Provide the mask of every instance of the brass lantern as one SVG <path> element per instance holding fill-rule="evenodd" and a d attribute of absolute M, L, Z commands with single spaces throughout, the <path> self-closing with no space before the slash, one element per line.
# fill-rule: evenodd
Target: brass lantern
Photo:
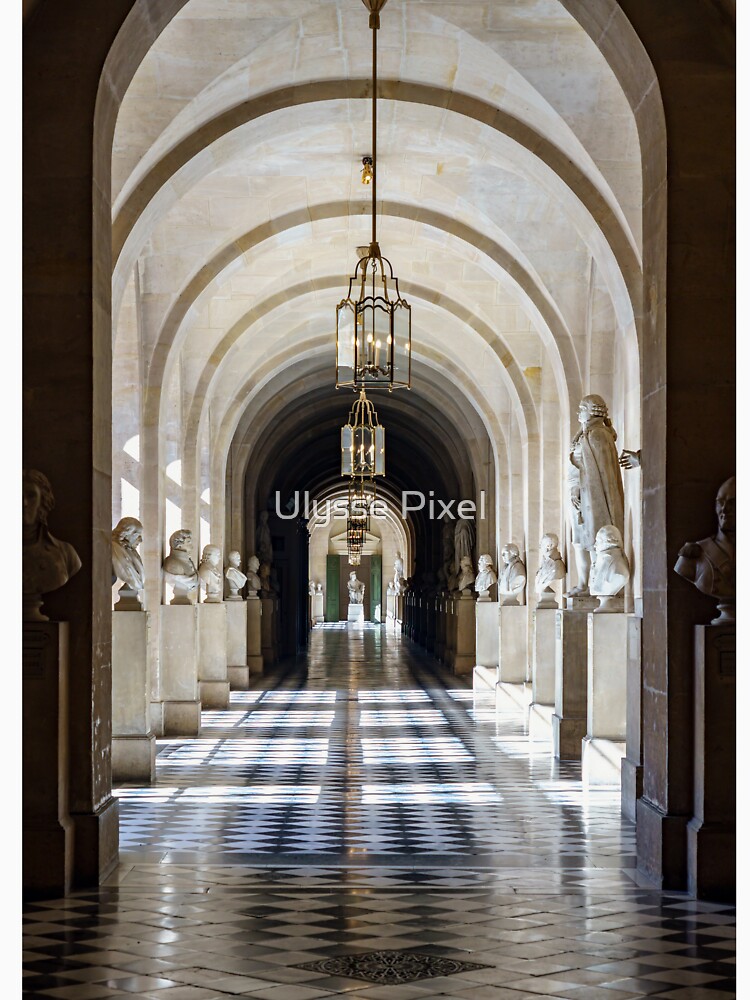
<path fill-rule="evenodd" d="M 372 71 L 372 131 L 373 139 L 371 163 L 372 213 L 372 238 L 365 255 L 361 256 L 349 284 L 348 295 L 338 303 L 336 315 L 337 348 L 336 387 L 358 387 L 373 386 L 393 389 L 402 387 L 411 388 L 411 307 L 400 294 L 398 280 L 388 259 L 382 256 L 376 235 L 377 145 L 377 33 L 380 23 L 379 14 L 387 0 L 362 0 L 370 13 L 373 44 Z"/>
<path fill-rule="evenodd" d="M 347 477 L 371 478 L 385 475 L 385 428 L 379 424 L 377 414 L 372 403 L 366 398 L 365 389 L 361 389 L 359 398 L 352 407 L 347 424 L 341 428 L 341 475 Z"/>

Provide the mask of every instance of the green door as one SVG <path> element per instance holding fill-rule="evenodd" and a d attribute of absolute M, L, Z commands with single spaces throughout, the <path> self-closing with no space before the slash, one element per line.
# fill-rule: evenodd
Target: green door
<path fill-rule="evenodd" d="M 370 605 L 371 621 L 380 622 L 384 620 L 383 610 L 381 606 L 382 598 L 382 556 L 378 554 L 371 555 L 370 576 L 370 594 L 371 596 Z"/>
<path fill-rule="evenodd" d="M 326 622 L 339 622 L 339 570 L 340 560 L 338 555 L 327 555 L 326 560 L 326 605 L 325 618 Z"/>

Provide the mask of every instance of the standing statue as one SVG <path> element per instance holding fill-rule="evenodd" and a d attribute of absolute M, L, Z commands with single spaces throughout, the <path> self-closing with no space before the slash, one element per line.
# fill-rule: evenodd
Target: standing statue
<path fill-rule="evenodd" d="M 223 587 L 221 550 L 217 545 L 208 544 L 204 548 L 201 560 L 197 571 L 200 583 L 205 589 L 204 603 L 221 603 L 223 599 Z"/>
<path fill-rule="evenodd" d="M 463 556 L 459 567 L 459 571 L 456 588 L 461 592 L 471 587 L 475 580 L 475 576 L 472 561 L 470 556 Z"/>
<path fill-rule="evenodd" d="M 265 562 L 260 564 L 258 572 L 261 583 L 260 591 L 262 596 L 265 598 L 269 598 L 273 596 L 273 592 L 271 582 L 271 567 L 269 563 Z"/>
<path fill-rule="evenodd" d="M 501 549 L 501 555 L 504 565 L 498 581 L 498 589 L 502 605 L 507 606 L 519 604 L 523 604 L 524 589 L 526 582 L 526 567 L 520 556 L 519 547 L 514 543 L 508 543 Z"/>
<path fill-rule="evenodd" d="M 192 545 L 192 532 L 188 529 L 177 529 L 169 539 L 170 551 L 164 561 L 162 566 L 166 581 L 172 584 L 174 591 L 174 595 L 170 605 L 187 605 L 192 603 L 189 598 L 199 585 L 199 581 L 196 568 L 189 553 Z"/>
<path fill-rule="evenodd" d="M 493 569 L 493 558 L 488 554 L 484 554 L 479 556 L 478 567 L 479 571 L 475 581 L 475 589 L 479 594 L 479 600 L 485 601 L 489 600 L 489 590 L 497 581 L 497 577 Z"/>
<path fill-rule="evenodd" d="M 718 523 L 717 533 L 697 542 L 683 544 L 674 568 L 677 573 L 690 582 L 700 591 L 719 600 L 718 607 L 720 614 L 712 620 L 711 625 L 735 622 L 736 570 L 735 531 L 736 519 L 736 498 L 735 477 L 730 477 L 720 487 L 716 497 L 715 507 Z"/>
<path fill-rule="evenodd" d="M 260 513 L 256 533 L 256 550 L 261 562 L 271 564 L 273 560 L 273 555 L 271 534 L 268 522 L 269 512 L 265 510 Z"/>
<path fill-rule="evenodd" d="M 454 589 L 455 580 L 454 567 L 454 538 L 455 528 L 451 521 L 446 520 L 443 525 L 442 530 L 442 566 L 438 573 L 438 578 L 442 585 L 443 589 L 449 591 Z"/>
<path fill-rule="evenodd" d="M 23 621 L 49 622 L 49 617 L 41 614 L 42 596 L 65 585 L 72 576 L 81 569 L 81 561 L 71 544 L 56 539 L 49 531 L 46 521 L 55 503 L 50 483 L 44 473 L 31 469 L 24 469 L 22 475 L 23 501 L 23 528 L 22 532 L 23 566 L 22 575 Z"/>
<path fill-rule="evenodd" d="M 349 603 L 355 605 L 362 605 L 364 600 L 365 584 L 357 578 L 356 570 L 349 573 L 348 589 Z"/>
<path fill-rule="evenodd" d="M 623 551 L 623 539 L 620 531 L 615 525 L 605 525 L 597 532 L 594 559 L 590 575 L 590 593 L 599 598 L 599 605 L 594 612 L 617 612 L 623 610 L 623 601 L 618 596 L 625 586 L 630 576 L 630 568 L 628 560 Z"/>
<path fill-rule="evenodd" d="M 538 601 L 537 608 L 557 608 L 557 598 L 551 585 L 554 581 L 565 578 L 566 567 L 559 551 L 559 540 L 557 535 L 553 533 L 547 533 L 541 538 L 540 547 L 541 561 L 535 579 L 535 590 Z"/>
<path fill-rule="evenodd" d="M 454 574 L 459 577 L 461 570 L 461 562 L 466 556 L 471 560 L 473 566 L 473 551 L 475 539 L 474 525 L 471 521 L 461 518 L 456 521 L 454 532 Z"/>
<path fill-rule="evenodd" d="M 616 444 L 617 436 L 609 418 L 607 405 L 599 395 L 587 395 L 580 401 L 578 413 L 581 428 L 571 442 L 569 480 L 573 544 L 579 584 L 570 590 L 568 596 L 585 595 L 589 593 L 589 578 L 596 534 L 602 526 L 612 524 L 622 532 L 624 525 L 624 494 Z"/>
<path fill-rule="evenodd" d="M 143 527 L 140 521 L 133 517 L 123 517 L 112 531 L 111 539 L 113 571 L 118 579 L 124 582 L 118 593 L 118 600 L 113 609 L 119 611 L 141 611 L 142 607 L 138 593 L 144 589 L 144 569 L 141 557 L 136 548 L 142 543 Z"/>
<path fill-rule="evenodd" d="M 231 550 L 228 555 L 228 565 L 225 572 L 225 576 L 229 589 L 229 594 L 226 599 L 229 601 L 239 601 L 243 600 L 242 596 L 239 592 L 244 586 L 247 581 L 247 577 L 240 568 L 241 564 L 241 553 L 237 550 Z"/>
<path fill-rule="evenodd" d="M 257 595 L 262 585 L 258 571 L 260 566 L 260 562 L 257 556 L 253 555 L 248 559 L 247 566 L 248 599 L 257 599 Z"/>
<path fill-rule="evenodd" d="M 404 574 L 404 563 L 400 551 L 397 550 L 394 563 L 394 576 L 393 580 L 395 590 L 398 595 L 402 595 L 405 593 L 406 585 L 406 580 Z"/>

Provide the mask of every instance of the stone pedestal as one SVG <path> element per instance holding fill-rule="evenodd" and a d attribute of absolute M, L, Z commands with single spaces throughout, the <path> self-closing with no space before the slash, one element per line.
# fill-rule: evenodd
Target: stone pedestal
<path fill-rule="evenodd" d="M 216 710 L 227 709 L 229 704 L 229 683 L 227 667 L 227 618 L 226 605 L 222 603 L 204 603 L 197 606 L 198 638 L 198 675 L 200 700 L 203 709 Z"/>
<path fill-rule="evenodd" d="M 364 606 L 361 604 L 350 604 L 348 606 L 347 622 L 350 623 L 362 625 L 364 624 Z"/>
<path fill-rule="evenodd" d="M 22 813 L 23 885 L 25 890 L 35 893 L 67 894 L 71 885 L 73 869 L 73 825 L 68 812 L 69 763 L 68 708 L 69 641 L 67 622 L 23 623 L 22 670 L 23 674 L 22 739 L 23 792 Z"/>
<path fill-rule="evenodd" d="M 160 665 L 164 736 L 195 736 L 199 734 L 201 705 L 198 694 L 197 629 L 197 606 L 189 605 L 161 605 L 160 610 L 161 621 L 160 634 Z"/>
<path fill-rule="evenodd" d="M 453 667 L 455 674 L 460 675 L 471 674 L 476 662 L 476 629 L 475 616 L 476 602 L 470 593 L 462 593 L 461 597 L 454 602 L 456 623 L 455 648 Z"/>
<path fill-rule="evenodd" d="M 544 608 L 536 607 L 532 617 L 532 641 L 531 664 L 532 698 L 529 714 L 529 739 L 536 741 L 552 742 L 552 717 L 554 713 L 555 691 L 555 624 L 556 608 Z"/>
<path fill-rule="evenodd" d="M 588 611 L 565 610 L 555 612 L 555 709 L 552 719 L 554 757 L 565 760 L 580 760 L 582 741 L 587 731 L 587 669 Z"/>
<path fill-rule="evenodd" d="M 404 612 L 404 595 L 396 595 L 395 601 L 396 613 L 396 621 L 403 624 Z"/>
<path fill-rule="evenodd" d="M 150 615 L 143 611 L 116 611 L 112 611 L 112 776 L 114 781 L 152 783 L 155 777 L 155 737 L 150 727 L 150 682 L 147 659 L 148 634 Z"/>
<path fill-rule="evenodd" d="M 636 822 L 636 804 L 643 791 L 642 739 L 641 732 L 642 690 L 641 643 L 642 619 L 634 615 L 628 615 L 628 641 L 626 695 L 626 755 L 621 764 L 621 806 L 623 814 L 633 822 Z"/>
<path fill-rule="evenodd" d="M 274 616 L 274 600 L 271 598 L 260 598 L 261 609 L 261 650 L 264 667 L 273 665 L 276 661 L 275 629 Z"/>
<path fill-rule="evenodd" d="M 322 592 L 317 592 L 317 590 L 313 598 L 313 624 L 322 624 L 324 621 L 324 596 Z"/>
<path fill-rule="evenodd" d="M 694 814 L 687 826 L 688 890 L 699 898 L 730 900 L 735 899 L 736 811 L 736 726 L 735 625 L 696 625 L 694 632 Z"/>
<path fill-rule="evenodd" d="M 498 629 L 499 617 L 499 603 L 479 598 L 476 603 L 475 611 L 476 629 L 476 666 L 497 668 L 499 660 Z"/>
<path fill-rule="evenodd" d="M 393 593 L 387 593 L 386 598 L 386 621 L 391 621 L 396 619 L 396 595 Z"/>
<path fill-rule="evenodd" d="M 512 712 L 527 711 L 530 700 L 530 692 L 526 687 L 528 664 L 528 610 L 526 606 L 513 604 L 505 606 L 501 605 L 499 611 L 499 641 L 498 660 L 499 664 L 496 705 L 498 712 Z"/>
<path fill-rule="evenodd" d="M 491 667 L 475 666 L 473 673 L 473 681 L 472 685 L 475 698 L 485 700 L 490 699 L 494 703 L 496 694 L 497 674 L 497 667 Z"/>
<path fill-rule="evenodd" d="M 262 674 L 263 670 L 262 639 L 262 628 L 261 624 L 262 610 L 262 601 L 256 597 L 248 597 L 246 602 L 247 622 L 247 667 L 250 675 Z"/>
<path fill-rule="evenodd" d="M 625 753 L 627 688 L 627 615 L 620 613 L 589 613 L 587 623 L 587 732 L 582 742 L 582 780 L 585 785 L 620 786 L 621 761 Z"/>
<path fill-rule="evenodd" d="M 227 639 L 227 676 L 231 690 L 246 690 L 249 686 L 249 670 L 247 662 L 247 602 L 225 602 L 226 613 Z"/>

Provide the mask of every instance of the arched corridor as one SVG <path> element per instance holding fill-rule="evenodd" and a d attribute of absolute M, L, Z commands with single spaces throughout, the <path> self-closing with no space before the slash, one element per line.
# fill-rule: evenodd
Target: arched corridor
<path fill-rule="evenodd" d="M 121 866 L 101 889 L 29 908 L 29 989 L 40 996 L 83 998 L 136 995 L 184 1000 L 212 1000 L 239 995 L 271 1000 L 312 1000 L 319 997 L 571 998 L 613 1000 L 647 996 L 702 1000 L 732 995 L 733 908 L 656 891 L 635 873 L 635 827 L 620 815 L 618 793 L 583 791 L 579 763 L 560 763 L 528 742 L 523 715 L 501 715 L 411 642 L 379 626 L 316 626 L 306 658 L 287 662 L 232 697 L 226 711 L 204 711 L 199 737 L 160 741 L 155 785 L 120 785 Z"/>

